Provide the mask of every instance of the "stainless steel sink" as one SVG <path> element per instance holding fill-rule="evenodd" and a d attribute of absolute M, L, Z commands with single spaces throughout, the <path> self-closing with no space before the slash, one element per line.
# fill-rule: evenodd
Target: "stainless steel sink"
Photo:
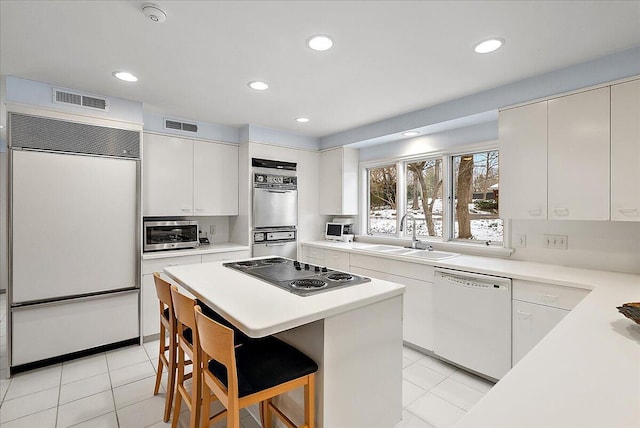
<path fill-rule="evenodd" d="M 453 253 L 441 251 L 436 251 L 416 250 L 414 253 L 406 254 L 413 257 L 417 257 L 430 260 L 442 260 L 452 258 L 459 256 L 459 253 Z"/>
<path fill-rule="evenodd" d="M 420 258 L 422 259 L 438 261 L 453 258 L 459 256 L 459 253 L 454 253 L 442 251 L 432 251 L 387 245 L 373 245 L 365 247 L 361 247 L 362 250 L 377 252 L 384 254 L 389 254 Z"/>
<path fill-rule="evenodd" d="M 407 255 L 420 250 L 416 250 L 411 248 L 392 248 L 394 249 L 383 250 L 382 252 L 389 254 Z"/>

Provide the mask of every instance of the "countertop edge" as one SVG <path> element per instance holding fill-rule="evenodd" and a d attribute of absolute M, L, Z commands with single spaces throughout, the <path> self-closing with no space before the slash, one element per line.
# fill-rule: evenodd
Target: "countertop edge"
<path fill-rule="evenodd" d="M 186 256 L 208 254 L 225 252 L 250 251 L 250 246 L 232 243 L 223 243 L 215 244 L 189 249 L 158 251 L 142 253 L 142 260 L 151 260 L 175 257 L 181 257 Z"/>

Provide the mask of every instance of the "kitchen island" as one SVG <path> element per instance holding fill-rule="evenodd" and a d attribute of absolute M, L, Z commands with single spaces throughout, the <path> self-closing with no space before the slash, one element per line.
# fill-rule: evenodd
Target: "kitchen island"
<path fill-rule="evenodd" d="M 316 385 L 316 427 L 321 428 L 391 427 L 400 421 L 402 408 L 402 302 L 405 286 L 376 279 L 364 284 L 335 289 L 309 296 L 301 297 L 267 283 L 226 267 L 220 262 L 164 268 L 167 275 L 212 308 L 247 335 L 256 338 L 274 334 L 304 352 L 316 361 L 319 367 Z M 301 390 L 280 398 L 282 408 L 293 414 L 293 422 L 302 423 L 303 403 Z"/>

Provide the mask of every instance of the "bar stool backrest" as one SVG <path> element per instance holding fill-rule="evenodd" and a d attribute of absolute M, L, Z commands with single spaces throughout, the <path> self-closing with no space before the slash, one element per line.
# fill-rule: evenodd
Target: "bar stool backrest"
<path fill-rule="evenodd" d="M 171 284 L 163 279 L 158 272 L 153 272 L 157 297 L 161 306 L 160 309 L 160 313 L 163 314 L 166 308 L 169 308 L 170 322 L 174 315 L 172 300 L 171 295 Z"/>
<path fill-rule="evenodd" d="M 233 330 L 209 318 L 202 313 L 200 306 L 195 306 L 195 316 L 197 327 L 197 333 L 201 350 L 203 354 L 200 358 L 203 363 L 212 359 L 225 366 L 227 373 L 227 377 L 228 389 L 216 378 L 213 379 L 220 390 L 213 392 L 227 408 L 229 399 L 239 399 L 236 361 L 234 347 L 234 334 Z"/>

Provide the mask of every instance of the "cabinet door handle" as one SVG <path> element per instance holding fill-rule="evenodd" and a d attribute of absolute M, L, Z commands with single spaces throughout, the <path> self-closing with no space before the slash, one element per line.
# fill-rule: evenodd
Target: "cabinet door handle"
<path fill-rule="evenodd" d="M 196 208 L 196 211 L 204 211 L 204 209 L 202 208 Z"/>
<path fill-rule="evenodd" d="M 619 209 L 619 212 L 624 215 L 627 216 L 636 216 L 640 213 L 638 209 L 636 208 L 628 208 L 626 209 Z"/>
<path fill-rule="evenodd" d="M 531 313 L 526 312 L 519 310 L 517 310 L 517 315 L 519 315 L 519 318 L 523 319 L 527 319 L 532 317 L 533 314 Z"/>
<path fill-rule="evenodd" d="M 557 216 L 568 216 L 569 214 L 569 209 L 567 208 L 558 208 L 554 209 L 554 211 Z"/>
<path fill-rule="evenodd" d="M 191 209 L 189 208 L 182 208 L 181 211 L 186 212 L 191 212 Z"/>
<path fill-rule="evenodd" d="M 174 263 L 169 263 L 169 266 L 177 266 L 180 264 L 177 262 L 172 262 Z"/>
<path fill-rule="evenodd" d="M 539 208 L 535 208 L 533 209 L 529 209 L 528 212 L 530 216 L 539 216 L 542 214 L 542 210 Z"/>

